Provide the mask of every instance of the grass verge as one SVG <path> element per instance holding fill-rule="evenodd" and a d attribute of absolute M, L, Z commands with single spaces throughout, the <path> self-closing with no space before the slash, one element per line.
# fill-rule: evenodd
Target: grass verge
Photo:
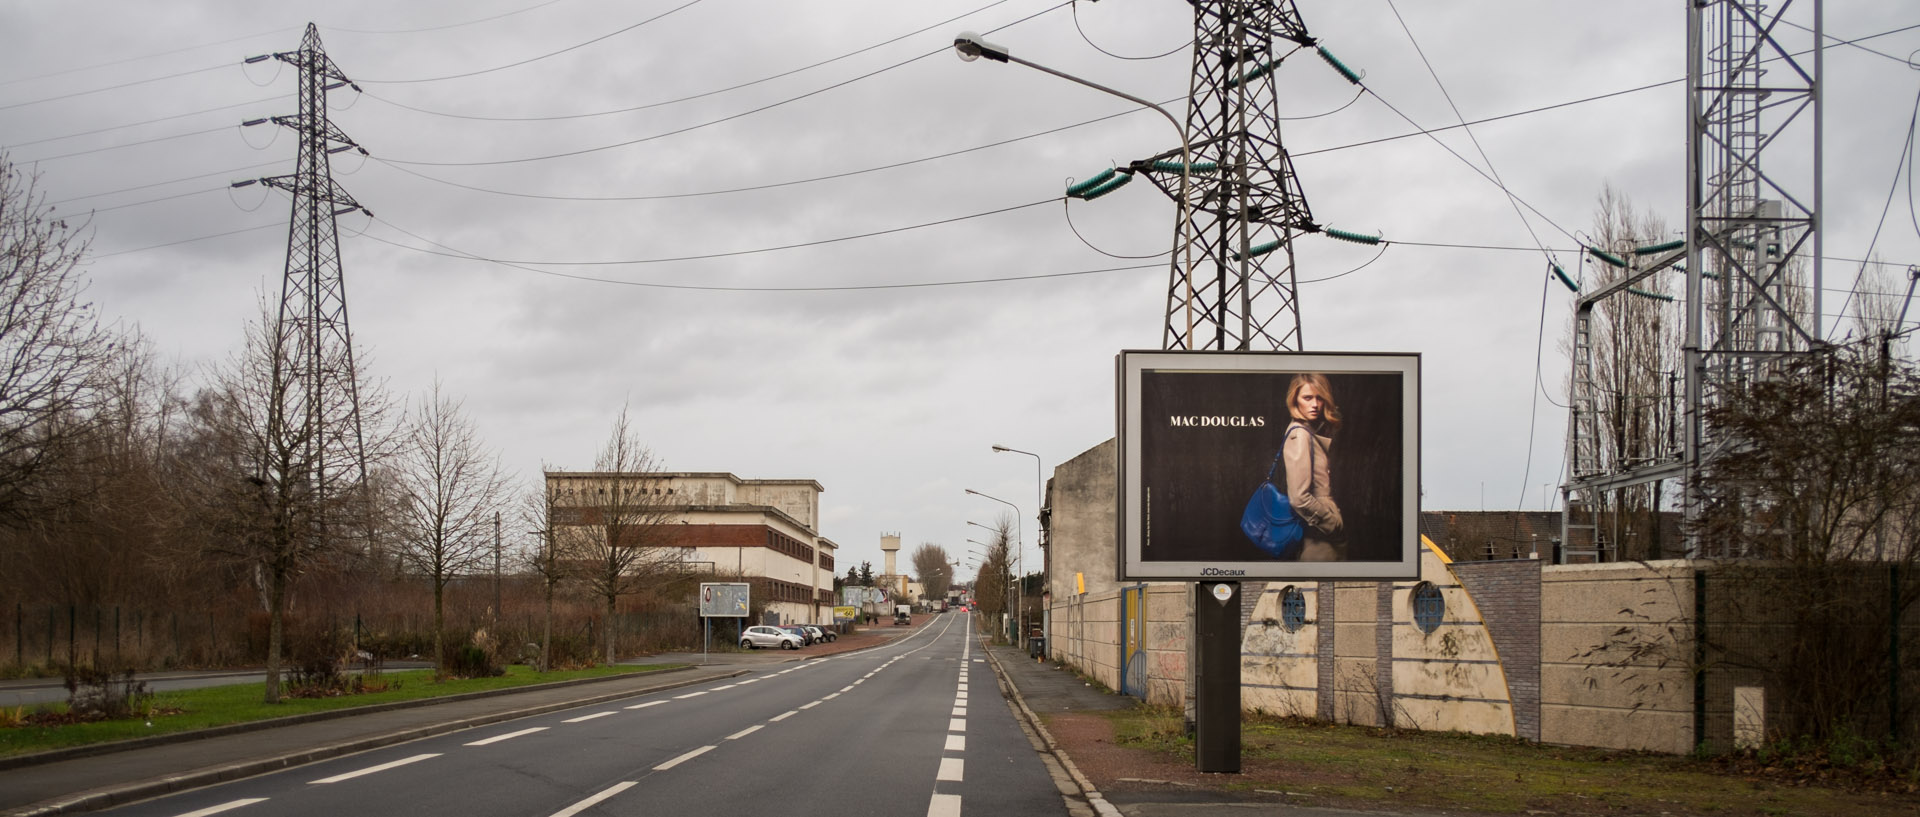
<path fill-rule="evenodd" d="M 1252 801 L 1368 810 L 1461 811 L 1490 814 L 1552 814 L 1657 817 L 1661 815 L 1761 815 L 1787 817 L 1842 814 L 1881 817 L 1920 814 L 1920 769 L 1901 775 L 1841 776 L 1815 780 L 1744 762 L 1535 744 L 1509 738 L 1431 732 L 1391 731 L 1255 716 L 1242 723 L 1242 774 L 1201 774 L 1193 770 L 1193 746 L 1177 710 L 1143 707 L 1104 714 L 1112 726 L 1113 744 L 1132 757 L 1110 765 L 1125 770 L 1094 781 L 1123 801 L 1128 797 L 1154 800 L 1159 793 L 1212 789 Z"/>
<path fill-rule="evenodd" d="M 25 726 L 0 729 L 0 757 L 298 715 L 579 679 L 659 671 L 682 666 L 674 664 L 602 667 L 541 673 L 521 665 L 509 666 L 504 676 L 433 682 L 431 670 L 411 670 L 382 673 L 390 688 L 380 692 L 329 698 L 283 698 L 279 704 L 262 703 L 263 687 L 260 682 L 155 693 L 153 717 L 62 725 L 53 727 Z"/>

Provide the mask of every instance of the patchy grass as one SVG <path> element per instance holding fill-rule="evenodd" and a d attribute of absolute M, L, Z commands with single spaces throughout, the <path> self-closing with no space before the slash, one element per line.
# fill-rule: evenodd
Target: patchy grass
<path fill-rule="evenodd" d="M 253 683 L 154 693 L 148 717 L 47 726 L 35 725 L 27 711 L 11 710 L 0 718 L 0 757 L 303 714 L 353 708 L 367 705 L 424 699 L 576 679 L 658 671 L 681 666 L 676 664 L 601 667 L 540 673 L 516 664 L 502 676 L 434 682 L 431 670 L 413 670 L 382 673 L 387 688 L 378 692 L 335 697 L 285 698 L 275 705 L 263 704 L 263 684 Z M 51 713 L 65 712 L 63 703 L 45 707 Z"/>
<path fill-rule="evenodd" d="M 1096 779 L 1097 785 L 1138 793 L 1169 785 L 1233 792 L 1252 800 L 1341 808 L 1408 810 L 1462 810 L 1491 814 L 1540 813 L 1637 817 L 1688 815 L 1791 817 L 1842 814 L 1877 817 L 1920 813 L 1920 769 L 1901 775 L 1855 775 L 1817 780 L 1767 771 L 1757 764 L 1656 754 L 1539 745 L 1508 738 L 1339 726 L 1251 715 L 1242 727 L 1242 773 L 1234 776 L 1193 772 L 1193 748 L 1177 708 L 1141 707 L 1103 714 L 1112 725 L 1113 744 L 1135 756 L 1130 773 L 1154 780 Z"/>

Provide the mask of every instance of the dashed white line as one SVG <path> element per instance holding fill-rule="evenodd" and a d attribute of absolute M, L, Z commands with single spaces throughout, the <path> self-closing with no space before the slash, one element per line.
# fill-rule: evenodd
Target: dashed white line
<path fill-rule="evenodd" d="M 614 711 L 604 711 L 565 720 L 562 723 L 578 723 L 616 714 Z"/>
<path fill-rule="evenodd" d="M 837 692 L 824 696 L 819 700 L 824 701 L 839 697 L 843 693 Z"/>
<path fill-rule="evenodd" d="M 800 710 L 804 710 L 812 708 L 819 705 L 823 701 L 817 700 L 800 706 L 797 708 Z"/>
<path fill-rule="evenodd" d="M 957 795 L 936 793 L 932 795 L 927 813 L 928 817 L 961 817 L 961 797 Z"/>
<path fill-rule="evenodd" d="M 625 707 L 627 710 L 633 710 L 642 709 L 667 703 L 669 702 L 665 700 L 655 700 Z"/>
<path fill-rule="evenodd" d="M 635 785 L 637 782 L 629 781 L 616 784 L 551 816 L 552 817 L 572 817 L 601 802 Z"/>
<path fill-rule="evenodd" d="M 763 679 L 755 678 L 741 681 L 736 685 L 745 685 L 755 683 Z"/>
<path fill-rule="evenodd" d="M 489 745 L 529 734 L 545 731 L 549 727 L 533 727 L 464 744 L 469 747 Z"/>
<path fill-rule="evenodd" d="M 843 693 L 851 691 L 854 687 L 853 685 L 849 685 L 841 688 L 840 692 Z"/>
<path fill-rule="evenodd" d="M 946 739 L 944 751 L 964 752 L 966 743 L 966 736 L 959 734 L 949 734 Z"/>
<path fill-rule="evenodd" d="M 754 725 L 726 737 L 725 740 L 736 740 L 762 729 L 765 725 Z"/>
<path fill-rule="evenodd" d="M 968 698 L 968 692 L 963 690 L 958 692 L 956 697 L 956 701 L 966 701 Z"/>
<path fill-rule="evenodd" d="M 966 732 L 966 722 L 964 718 L 952 718 L 948 728 L 950 732 Z"/>
<path fill-rule="evenodd" d="M 416 755 L 402 759 L 326 778 L 310 781 L 311 784 L 328 784 L 342 781 L 406 765 L 440 756 L 439 752 Z"/>
<path fill-rule="evenodd" d="M 677 700 L 691 698 L 708 694 L 708 691 L 702 690 L 673 697 Z"/>
<path fill-rule="evenodd" d="M 266 801 L 269 798 L 249 798 L 229 802 L 183 814 L 177 817 L 207 817 L 234 809 Z"/>
<path fill-rule="evenodd" d="M 936 781 L 948 781 L 959 782 L 963 781 L 964 760 L 960 758 L 942 758 L 936 777 Z"/>
<path fill-rule="evenodd" d="M 952 707 L 951 715 L 952 717 L 963 718 L 967 715 L 967 709 L 964 705 Z"/>
<path fill-rule="evenodd" d="M 668 770 L 684 762 L 699 756 L 718 747 L 708 745 L 688 752 L 654 767 L 653 771 L 663 771 Z"/>
<path fill-rule="evenodd" d="M 730 689 L 739 685 L 737 684 L 730 684 L 714 688 L 715 689 L 709 690 L 715 692 Z"/>
<path fill-rule="evenodd" d="M 790 710 L 780 715 L 776 716 L 769 719 L 770 722 L 778 722 L 786 719 L 798 713 L 797 710 Z"/>

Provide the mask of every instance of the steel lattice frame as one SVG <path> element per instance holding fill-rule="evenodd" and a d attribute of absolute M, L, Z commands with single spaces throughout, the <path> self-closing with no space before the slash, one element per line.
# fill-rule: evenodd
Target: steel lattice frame
<path fill-rule="evenodd" d="M 273 117 L 274 122 L 300 135 L 295 173 L 258 181 L 291 192 L 292 200 L 281 301 L 274 331 L 273 368 L 268 423 L 269 439 L 303 449 L 287 460 L 304 464 L 306 483 L 322 503 L 365 478 L 365 458 L 357 380 L 336 222 L 337 216 L 363 209 L 330 175 L 330 155 L 359 147 L 327 119 L 327 92 L 351 83 L 324 52 L 315 25 L 308 24 L 299 51 L 275 53 L 274 57 L 299 69 L 299 115 Z"/>
<path fill-rule="evenodd" d="M 1303 349 L 1292 244 L 1295 235 L 1317 230 L 1282 141 L 1273 67 L 1288 55 L 1314 44 L 1291 0 L 1193 0 L 1196 38 L 1186 131 L 1194 167 L 1215 169 L 1189 174 L 1183 219 L 1177 222 L 1163 339 L 1164 349 L 1297 350 Z M 1135 166 L 1179 203 L 1179 148 Z"/>

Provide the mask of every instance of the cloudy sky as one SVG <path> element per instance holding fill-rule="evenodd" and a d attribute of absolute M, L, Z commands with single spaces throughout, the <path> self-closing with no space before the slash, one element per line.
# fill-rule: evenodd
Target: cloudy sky
<path fill-rule="evenodd" d="M 1171 241 L 1173 207 L 1146 184 L 1069 208 L 1059 201 L 1063 182 L 1175 146 L 1167 123 L 1122 101 L 1016 66 L 956 60 L 949 45 L 960 30 L 982 31 L 1019 55 L 1154 100 L 1178 101 L 1188 92 L 1192 14 L 1177 0 L 468 0 L 277 2 L 12 2 L 0 8 L 0 144 L 92 238 L 89 296 L 109 318 L 141 329 L 170 361 L 195 376 L 230 356 L 282 275 L 288 196 L 233 181 L 292 172 L 293 134 L 242 121 L 296 111 L 292 68 L 245 58 L 295 48 L 308 21 L 358 88 L 331 93 L 332 120 L 371 154 L 335 156 L 334 178 L 377 216 L 340 219 L 353 331 L 362 363 L 395 394 L 415 398 L 438 377 L 528 487 L 544 466 L 587 469 L 623 402 L 668 469 L 822 482 L 823 534 L 841 544 L 841 565 L 878 560 L 882 531 L 963 552 L 1005 508 L 962 493 L 968 487 L 1018 504 L 1032 546 L 1035 461 L 989 450 L 996 443 L 1037 453 L 1047 471 L 1113 435 L 1113 354 L 1160 347 L 1167 272 L 1161 254 Z M 1308 53 L 1283 64 L 1285 138 L 1317 221 L 1388 238 L 1385 251 L 1310 237 L 1298 243 L 1304 335 L 1309 350 L 1419 352 L 1424 361 L 1424 509 L 1543 508 L 1563 469 L 1566 289 L 1546 285 L 1544 246 L 1574 272 L 1600 189 L 1610 184 L 1678 229 L 1683 223 L 1685 2 L 1302 0 L 1298 7 L 1313 35 L 1366 77 L 1366 97 Z M 1826 312 L 1837 313 L 1870 246 L 1897 289 L 1920 251 L 1903 160 L 1919 90 L 1920 8 L 1905 0 L 1829 3 L 1827 32 L 1863 42 L 1827 53 Z M 1502 191 L 1445 148 L 1481 162 L 1467 130 L 1409 136 L 1466 118 L 1472 134 L 1512 193 L 1542 214 L 1523 223 Z"/>

